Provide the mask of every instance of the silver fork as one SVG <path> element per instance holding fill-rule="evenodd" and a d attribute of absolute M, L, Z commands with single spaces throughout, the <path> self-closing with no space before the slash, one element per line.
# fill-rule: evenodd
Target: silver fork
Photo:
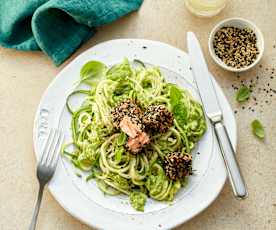
<path fill-rule="evenodd" d="M 37 166 L 37 176 L 39 183 L 39 190 L 37 200 L 33 214 L 32 220 L 30 226 L 29 225 L 29 230 L 33 230 L 36 228 L 36 224 L 42 198 L 45 185 L 48 183 L 54 174 L 57 164 L 59 156 L 60 148 L 64 138 L 64 136 L 61 131 L 55 129 L 51 129 L 48 135 L 43 148 L 43 151 Z"/>

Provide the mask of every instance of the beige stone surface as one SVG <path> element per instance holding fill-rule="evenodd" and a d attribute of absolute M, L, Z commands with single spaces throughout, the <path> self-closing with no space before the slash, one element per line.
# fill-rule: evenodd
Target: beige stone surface
<path fill-rule="evenodd" d="M 249 189 L 249 198 L 243 201 L 238 201 L 233 198 L 229 184 L 226 184 L 221 194 L 210 207 L 188 222 L 177 228 L 179 230 L 187 229 L 192 230 L 276 230 L 276 96 L 269 98 L 268 104 L 259 102 L 254 108 L 256 112 L 249 112 L 248 107 L 254 102 L 252 98 L 247 104 L 246 102 L 244 111 L 235 101 L 232 84 L 236 85 L 242 79 L 249 81 L 259 75 L 259 82 L 256 88 L 256 93 L 258 100 L 263 100 L 263 91 L 258 92 L 257 88 L 269 83 L 272 88 L 276 89 L 276 72 L 274 79 L 270 79 L 271 68 L 276 65 L 276 51 L 273 47 L 276 43 L 276 0 L 231 0 L 221 14 L 215 17 L 208 19 L 197 18 L 189 13 L 184 6 L 184 0 L 145 0 L 140 11 L 99 29 L 98 33 L 78 50 L 70 59 L 59 68 L 55 67 L 49 59 L 40 52 L 23 52 L 0 48 L 0 144 L 1 148 L 0 179 L 0 230 L 8 230 L 27 229 L 38 189 L 35 173 L 36 164 L 33 150 L 32 131 L 34 115 L 42 93 L 58 72 L 80 53 L 96 44 L 110 39 L 123 38 L 144 38 L 163 41 L 186 51 L 185 32 L 194 31 L 202 43 L 210 69 L 223 89 L 233 108 L 239 112 L 236 114 L 239 136 L 237 156 Z M 236 75 L 222 70 L 212 62 L 207 49 L 207 43 L 208 35 L 212 27 L 221 20 L 232 16 L 240 16 L 254 21 L 263 32 L 265 40 L 265 52 L 262 61 L 262 68 L 258 67 L 249 72 L 240 74 L 241 78 L 237 80 Z M 47 190 L 46 190 L 40 213 L 38 226 L 38 230 L 85 230 L 90 228 L 72 217 L 64 211 Z M 250 123 L 256 117 L 263 122 L 266 132 L 266 138 L 263 142 L 256 139 L 252 134 L 250 128 Z"/>

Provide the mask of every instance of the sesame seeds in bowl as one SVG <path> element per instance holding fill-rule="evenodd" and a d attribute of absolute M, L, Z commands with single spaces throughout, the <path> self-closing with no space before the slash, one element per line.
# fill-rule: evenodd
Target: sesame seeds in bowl
<path fill-rule="evenodd" d="M 231 18 L 223 21 L 216 25 L 211 32 L 209 39 L 209 51 L 212 57 L 217 64 L 223 68 L 229 71 L 236 72 L 240 72 L 248 70 L 255 66 L 260 60 L 263 54 L 264 48 L 264 41 L 263 36 L 261 32 L 256 25 L 249 21 L 245 19 L 239 18 Z"/>

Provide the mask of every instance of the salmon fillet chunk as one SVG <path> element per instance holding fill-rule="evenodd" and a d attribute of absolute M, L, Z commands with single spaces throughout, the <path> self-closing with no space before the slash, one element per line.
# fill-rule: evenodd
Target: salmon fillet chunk
<path fill-rule="evenodd" d="M 127 143 L 127 145 L 130 151 L 134 152 L 132 153 L 137 153 L 142 150 L 142 148 L 146 145 L 150 143 L 150 139 L 148 135 L 148 134 L 144 133 L 146 132 L 141 132 L 138 136 L 134 138 L 130 138 Z"/>
<path fill-rule="evenodd" d="M 119 125 L 121 130 L 129 136 L 129 137 L 134 138 L 137 136 L 138 136 L 138 134 L 142 132 L 137 125 L 133 122 L 131 120 L 128 116 L 125 116 L 122 120 Z"/>
<path fill-rule="evenodd" d="M 129 139 L 127 143 L 127 146 L 130 151 L 134 153 L 138 153 L 145 145 L 149 144 L 150 140 L 148 134 L 142 131 L 135 122 L 134 122 L 127 116 L 125 116 L 121 121 L 119 125 L 120 129 L 129 136 Z"/>

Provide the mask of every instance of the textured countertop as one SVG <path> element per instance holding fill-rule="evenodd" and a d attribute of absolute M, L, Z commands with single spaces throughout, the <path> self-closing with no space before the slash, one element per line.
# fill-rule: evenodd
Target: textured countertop
<path fill-rule="evenodd" d="M 271 230 L 276 229 L 276 95 L 266 91 L 270 88 L 276 89 L 276 73 L 273 69 L 276 65 L 276 1 L 270 0 L 231 0 L 222 13 L 215 17 L 208 19 L 197 18 L 189 13 L 184 6 L 184 0 L 145 0 L 141 10 L 114 23 L 100 28 L 97 34 L 79 49 L 75 55 L 60 67 L 56 68 L 46 56 L 39 52 L 22 52 L 0 48 L 0 144 L 1 148 L 0 179 L 0 229 L 7 230 L 27 229 L 31 216 L 38 188 L 35 172 L 36 163 L 33 151 L 32 132 L 34 115 L 42 94 L 57 73 L 75 57 L 82 52 L 96 44 L 110 39 L 123 38 L 143 38 L 162 41 L 182 49 L 186 50 L 185 32 L 194 31 L 202 43 L 210 69 L 223 89 L 233 108 L 237 111 L 236 116 L 239 136 L 237 156 L 249 189 L 249 198 L 243 201 L 234 200 L 228 181 L 218 198 L 203 212 L 188 222 L 177 228 L 179 230 L 187 229 L 192 230 Z M 221 69 L 213 63 L 207 49 L 207 41 L 210 30 L 216 23 L 225 18 L 238 16 L 253 20 L 262 31 L 265 39 L 265 53 L 260 65 L 251 71 L 239 75 L 227 72 Z M 85 230 L 90 228 L 76 220 L 63 210 L 46 189 L 38 223 L 38 230 Z M 242 105 L 238 105 L 235 101 L 235 87 L 240 85 L 242 80 L 247 84 L 255 81 L 254 93 L 256 100 L 252 97 L 250 101 Z M 253 136 L 250 129 L 250 122 L 257 117 L 265 125 L 266 135 L 265 141 L 260 141 Z"/>

